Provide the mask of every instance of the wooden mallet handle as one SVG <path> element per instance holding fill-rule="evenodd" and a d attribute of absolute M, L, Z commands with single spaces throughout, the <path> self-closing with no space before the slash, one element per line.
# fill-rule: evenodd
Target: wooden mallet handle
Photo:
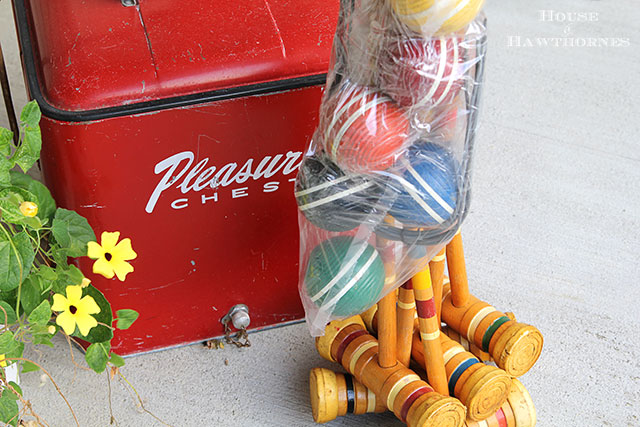
<path fill-rule="evenodd" d="M 456 307 L 461 307 L 466 305 L 469 298 L 469 292 L 465 261 L 461 235 L 460 230 L 446 247 L 446 256 L 447 264 L 451 286 L 451 290 L 453 303 Z"/>
<path fill-rule="evenodd" d="M 449 395 L 443 356 L 440 341 L 440 324 L 437 317 L 429 267 L 418 273 L 412 278 L 412 282 L 416 303 L 416 308 L 418 316 L 420 336 L 421 336 L 425 357 L 425 366 L 429 382 L 437 392 L 445 395 Z"/>
<path fill-rule="evenodd" d="M 397 317 L 397 357 L 399 362 L 408 367 L 411 359 L 411 352 L 412 340 L 414 329 L 415 311 L 415 302 L 414 293 L 410 280 L 398 290 Z"/>
<path fill-rule="evenodd" d="M 437 316 L 439 323 L 441 320 L 441 314 L 442 294 L 444 277 L 445 259 L 445 249 L 442 249 L 429 263 L 435 303 Z"/>

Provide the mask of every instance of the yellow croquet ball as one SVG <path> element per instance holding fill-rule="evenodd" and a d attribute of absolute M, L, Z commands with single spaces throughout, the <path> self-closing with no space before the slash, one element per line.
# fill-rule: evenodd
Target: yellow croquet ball
<path fill-rule="evenodd" d="M 437 35 L 444 35 L 453 33 L 463 28 L 471 22 L 479 13 L 484 3 L 484 0 L 391 0 L 391 4 L 394 11 L 400 21 L 414 31 L 421 33 L 427 33 L 426 36 Z"/>

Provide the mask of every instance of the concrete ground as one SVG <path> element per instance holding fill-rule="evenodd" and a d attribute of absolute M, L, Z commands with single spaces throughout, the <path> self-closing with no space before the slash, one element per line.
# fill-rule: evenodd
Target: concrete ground
<path fill-rule="evenodd" d="M 639 426 L 640 422 L 640 194 L 637 187 L 640 180 L 640 24 L 640 6 L 637 0 L 492 0 L 486 7 L 490 28 L 484 107 L 476 152 L 473 205 L 464 232 L 469 276 L 473 292 L 497 307 L 515 312 L 520 320 L 536 325 L 545 335 L 545 348 L 537 365 L 521 379 L 535 400 L 540 427 L 577 426 Z M 307 389 L 309 369 L 316 366 L 333 367 L 317 355 L 305 324 L 254 334 L 250 349 L 209 350 L 197 345 L 129 358 L 124 372 L 143 398 L 147 408 L 172 426 L 313 426 Z M 109 426 L 106 377 L 74 369 L 63 341 L 58 348 L 30 354 L 49 368 L 85 426 Z M 51 383 L 34 373 L 22 376 L 23 388 L 37 411 L 53 426 L 71 426 L 72 418 Z M 0 0 L 0 35 L 7 59 L 16 103 L 20 108 L 26 100 L 11 21 L 10 2 Z M 113 411 L 120 426 L 149 426 L 162 424 L 139 410 L 121 382 L 113 382 Z M 392 415 L 348 416 L 328 424 L 333 426 L 400 425 Z M 538 46 L 536 38 L 568 38 L 578 45 L 587 37 L 608 38 L 607 45 L 578 47 Z M 541 18 L 539 10 L 566 12 L 594 12 L 588 22 L 571 23 L 550 21 L 548 13 Z M 7 126 L 4 114 L 0 112 L 0 125 Z M 623 45 L 613 48 L 611 38 Z"/>

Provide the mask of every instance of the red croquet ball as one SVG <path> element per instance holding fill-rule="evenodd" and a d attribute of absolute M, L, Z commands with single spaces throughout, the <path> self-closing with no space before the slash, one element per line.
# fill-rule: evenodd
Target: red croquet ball
<path fill-rule="evenodd" d="M 401 37 L 392 39 L 381 59 L 380 70 L 380 87 L 400 105 L 406 107 L 412 106 L 429 107 L 448 103 L 452 101 L 462 85 L 464 72 L 462 48 L 457 37 L 442 37 L 431 39 L 426 39 L 419 37 Z"/>
<path fill-rule="evenodd" d="M 356 173 L 364 173 L 385 170 L 394 164 L 405 148 L 409 130 L 409 122 L 406 113 L 389 97 L 380 91 L 372 88 L 348 83 L 335 92 L 327 103 L 324 132 L 327 151 L 338 165 L 345 170 Z"/>

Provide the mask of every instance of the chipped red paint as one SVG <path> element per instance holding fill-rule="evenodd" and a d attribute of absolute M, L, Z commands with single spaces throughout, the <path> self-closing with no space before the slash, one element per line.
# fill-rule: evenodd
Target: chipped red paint
<path fill-rule="evenodd" d="M 239 2 L 213 2 L 209 0 L 193 0 L 186 3 L 173 0 L 140 0 L 140 7 L 123 7 L 118 0 L 99 1 L 57 0 L 24 0 L 28 13 L 44 98 L 56 108 L 73 111 L 96 109 L 245 85 L 326 73 L 338 11 L 338 1 L 320 2 L 309 0 L 246 0 Z"/>

